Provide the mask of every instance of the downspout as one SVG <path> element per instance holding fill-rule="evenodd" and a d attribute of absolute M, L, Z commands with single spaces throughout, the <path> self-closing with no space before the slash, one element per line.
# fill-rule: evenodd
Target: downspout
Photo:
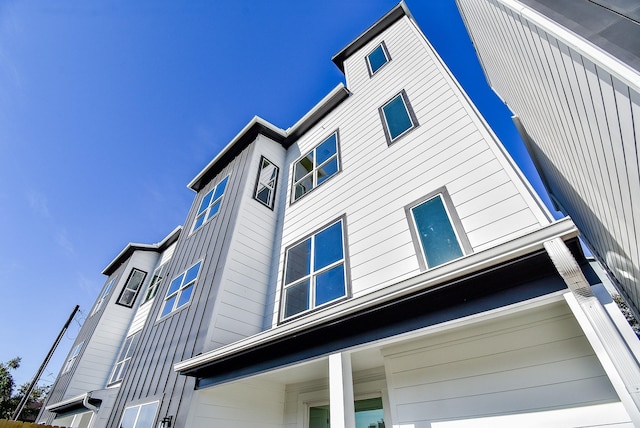
<path fill-rule="evenodd" d="M 593 293 L 589 284 L 569 249 L 560 237 L 543 243 L 545 248 L 558 272 L 571 291 L 565 294 L 565 299 L 588 340 L 626 410 L 635 426 L 640 426 L 640 365 L 617 328 L 598 299 Z"/>
<path fill-rule="evenodd" d="M 84 407 L 90 410 L 96 414 L 97 414 L 98 410 L 99 409 L 95 406 L 89 403 L 89 399 L 91 398 L 91 392 L 93 391 L 90 391 L 85 394 L 85 395 L 82 403 Z"/>

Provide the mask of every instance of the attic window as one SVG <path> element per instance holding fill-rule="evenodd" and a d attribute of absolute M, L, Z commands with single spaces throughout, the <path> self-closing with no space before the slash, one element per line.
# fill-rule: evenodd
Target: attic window
<path fill-rule="evenodd" d="M 390 58 L 384 42 L 381 42 L 372 52 L 368 54 L 366 58 L 369 74 L 371 77 L 381 68 L 390 61 Z"/>

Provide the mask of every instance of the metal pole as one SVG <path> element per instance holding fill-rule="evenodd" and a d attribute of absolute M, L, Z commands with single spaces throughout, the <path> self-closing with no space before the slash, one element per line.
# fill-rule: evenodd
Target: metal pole
<path fill-rule="evenodd" d="M 59 334 L 46 357 L 28 387 L 25 393 L 17 407 L 12 417 L 12 420 L 16 421 L 27 402 L 39 378 L 49 362 L 55 350 L 59 344 L 72 320 L 79 309 L 79 305 L 76 305 L 68 319 Z"/>

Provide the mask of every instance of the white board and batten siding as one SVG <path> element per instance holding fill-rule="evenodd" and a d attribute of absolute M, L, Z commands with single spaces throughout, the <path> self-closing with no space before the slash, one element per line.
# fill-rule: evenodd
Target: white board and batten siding
<path fill-rule="evenodd" d="M 424 337 L 415 341 L 383 349 L 389 398 L 394 426 L 418 428 L 431 427 L 489 426 L 490 421 L 506 426 L 515 422 L 526 423 L 518 426 L 607 426 L 611 424 L 632 425 L 593 350 L 564 302 L 559 302 L 549 306 L 512 315 L 508 318 L 468 326 Z"/>
<path fill-rule="evenodd" d="M 361 295 L 419 273 L 418 257 L 410 233 L 405 207 L 440 188 L 446 187 L 474 252 L 481 251 L 537 229 L 549 223 L 549 216 L 477 112 L 414 24 L 406 16 L 346 60 L 345 67 L 352 95 L 297 141 L 287 154 L 286 166 L 290 171 L 295 161 L 338 129 L 339 137 L 341 171 L 298 201 L 286 204 L 278 282 L 281 287 L 285 248 L 346 213 L 347 249 L 353 297 Z M 404 88 L 420 125 L 389 146 L 386 140 L 378 109 Z M 384 40 L 392 60 L 370 78 L 367 71 L 365 56 Z M 287 185 L 290 199 L 292 183 L 289 178 Z"/>
<path fill-rule="evenodd" d="M 231 343 L 262 331 L 264 327 L 265 309 L 272 294 L 271 280 L 278 217 L 281 201 L 276 198 L 274 210 L 269 208 L 254 198 L 256 182 L 260 167 L 260 161 L 263 156 L 279 168 L 279 175 L 276 191 L 280 191 L 285 186 L 286 178 L 283 173 L 286 151 L 281 145 L 260 134 L 250 149 L 250 155 L 245 171 L 245 180 L 238 196 L 239 200 L 238 215 L 235 222 L 234 231 L 224 265 L 220 266 L 224 270 L 222 274 L 221 287 L 217 297 L 204 351 Z"/>
<path fill-rule="evenodd" d="M 640 292 L 636 284 L 640 279 L 640 225 L 638 221 L 640 209 L 640 154 L 638 147 L 640 128 L 640 76 L 609 55 L 542 16 L 513 1 L 491 0 L 457 0 L 491 85 L 520 119 L 531 138 L 541 168 L 556 199 L 571 216 L 597 257 L 607 264 L 635 304 L 640 308 Z"/>

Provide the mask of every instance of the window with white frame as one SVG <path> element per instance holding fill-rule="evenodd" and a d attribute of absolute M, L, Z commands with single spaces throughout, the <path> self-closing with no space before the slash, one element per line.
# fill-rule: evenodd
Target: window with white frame
<path fill-rule="evenodd" d="M 109 295 L 114 283 L 115 283 L 116 278 L 113 278 L 112 280 L 107 283 L 103 289 L 102 293 L 100 295 L 91 314 L 91 316 L 99 312 L 102 307 L 102 306 Z"/>
<path fill-rule="evenodd" d="M 258 175 L 255 192 L 254 193 L 254 198 L 269 208 L 273 208 L 274 204 L 275 194 L 279 170 L 279 168 L 263 156 L 260 161 L 260 169 Z"/>
<path fill-rule="evenodd" d="M 403 90 L 382 106 L 379 111 L 381 117 L 386 138 L 389 145 L 391 144 L 414 128 L 419 125 L 409 101 L 407 93 Z"/>
<path fill-rule="evenodd" d="M 132 307 L 139 292 L 147 273 L 141 270 L 133 268 L 131 272 L 123 289 L 119 297 L 118 296 L 117 304 L 128 307 Z"/>
<path fill-rule="evenodd" d="M 420 255 L 419 260 L 422 268 L 427 269 L 443 264 L 461 257 L 467 252 L 471 252 L 471 247 L 467 238 L 462 231 L 462 225 L 445 188 L 426 197 L 411 205 L 407 211 L 412 233 L 418 242 L 416 246 Z"/>
<path fill-rule="evenodd" d="M 385 43 L 381 42 L 375 49 L 366 56 L 367 65 L 370 77 L 372 76 L 381 68 L 390 61 L 390 57 L 387 50 Z"/>
<path fill-rule="evenodd" d="M 354 401 L 355 419 L 355 428 L 385 428 L 384 413 L 382 400 L 379 396 L 374 398 L 362 399 Z M 330 428 L 330 407 L 327 403 L 323 405 L 315 405 L 309 406 L 309 428 Z"/>
<path fill-rule="evenodd" d="M 152 275 L 151 283 L 150 284 L 145 295 L 144 303 L 149 301 L 154 298 L 160 285 L 161 285 L 162 281 L 166 274 L 168 267 L 168 263 L 165 263 L 155 269 Z"/>
<path fill-rule="evenodd" d="M 124 343 L 121 349 L 113 369 L 109 380 L 109 384 L 121 381 L 123 378 L 129 365 L 139 338 L 140 334 L 139 332 L 126 338 Z"/>
<path fill-rule="evenodd" d="M 92 410 L 87 412 L 77 413 L 67 416 L 64 415 L 56 417 L 53 422 L 53 425 L 56 426 L 72 428 L 87 428 L 90 426 L 94 413 Z"/>
<path fill-rule="evenodd" d="M 229 176 L 227 176 L 206 194 L 200 204 L 192 230 L 192 232 L 196 230 L 216 215 L 220 208 L 226 188 L 228 182 Z"/>
<path fill-rule="evenodd" d="M 340 170 L 339 155 L 339 145 L 338 132 L 336 131 L 316 147 L 294 163 L 293 172 L 294 177 L 292 202 L 294 202 L 333 176 Z"/>
<path fill-rule="evenodd" d="M 194 265 L 177 277 L 172 280 L 165 296 L 163 306 L 160 315 L 161 318 L 173 312 L 189 303 L 198 276 L 202 261 L 199 261 Z"/>
<path fill-rule="evenodd" d="M 73 367 L 76 360 L 79 354 L 81 349 L 84 342 L 81 342 L 74 347 L 70 353 L 62 371 L 62 374 L 69 372 Z"/>
<path fill-rule="evenodd" d="M 122 428 L 153 428 L 159 402 L 155 401 L 150 403 L 141 404 L 134 406 L 127 407 L 124 412 L 119 427 Z"/>
<path fill-rule="evenodd" d="M 345 261 L 343 219 L 340 219 L 292 246 L 286 250 L 286 256 L 284 277 L 282 319 L 286 319 L 342 298 L 347 295 L 347 283 Z"/>

